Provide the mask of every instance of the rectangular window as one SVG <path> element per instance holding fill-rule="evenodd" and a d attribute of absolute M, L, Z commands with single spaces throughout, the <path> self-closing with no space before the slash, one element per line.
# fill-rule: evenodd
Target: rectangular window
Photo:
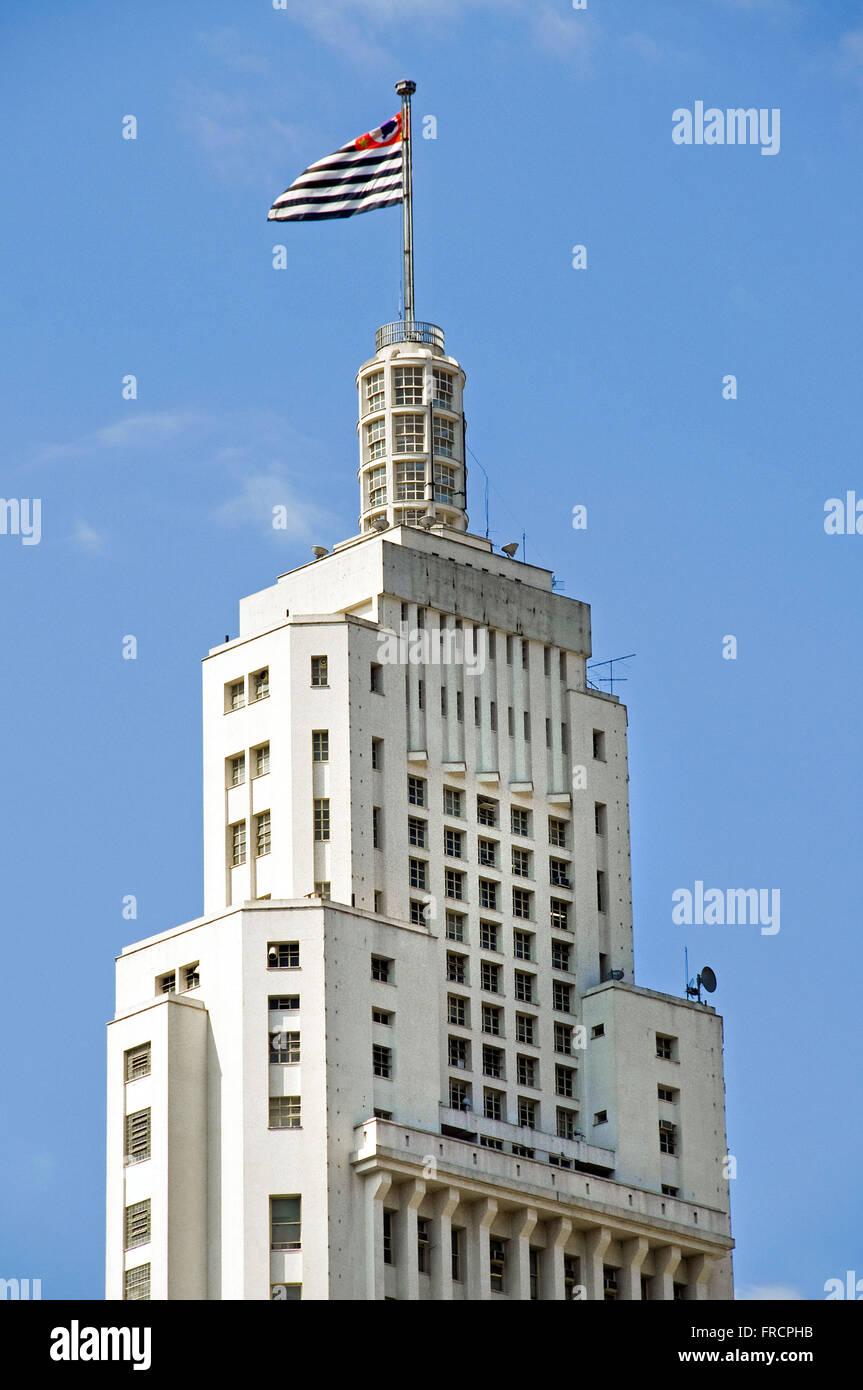
<path fill-rule="evenodd" d="M 531 855 L 529 851 L 515 847 L 513 847 L 511 852 L 512 856 L 512 874 L 515 876 L 530 877 L 530 863 Z"/>
<path fill-rule="evenodd" d="M 591 1030 L 591 1040 L 605 1036 L 604 1023 L 599 1023 L 601 1024 L 594 1025 Z"/>
<path fill-rule="evenodd" d="M 330 802 L 328 798 L 314 798 L 314 841 L 319 842 L 328 842 L 330 838 Z"/>
<path fill-rule="evenodd" d="M 464 887 L 465 875 L 461 872 L 450 869 L 445 869 L 445 893 L 447 897 L 459 900 L 464 900 Z"/>
<path fill-rule="evenodd" d="M 481 702 L 479 697 L 474 697 L 474 722 L 476 727 L 480 727 L 481 721 Z"/>
<path fill-rule="evenodd" d="M 158 993 L 167 994 L 172 994 L 176 993 L 176 971 L 171 971 L 162 976 L 157 978 L 156 984 Z"/>
<path fill-rule="evenodd" d="M 275 1251 L 296 1250 L 301 1249 L 301 1196 L 271 1197 L 271 1249 Z"/>
<path fill-rule="evenodd" d="M 413 776 L 408 776 L 408 804 L 420 807 L 426 807 L 426 783 L 425 779 Z"/>
<path fill-rule="evenodd" d="M 372 1022 L 386 1026 L 392 1026 L 394 1016 L 392 1012 L 380 1008 L 372 1007 Z"/>
<path fill-rule="evenodd" d="M 497 842 L 488 839 L 480 838 L 478 841 L 478 861 L 481 866 L 486 867 L 497 867 L 497 852 L 498 846 Z"/>
<path fill-rule="evenodd" d="M 449 409 L 453 409 L 453 378 L 450 373 L 434 368 L 433 376 L 434 405 Z"/>
<path fill-rule="evenodd" d="M 523 733 L 525 741 L 530 741 L 531 737 L 530 715 L 528 711 L 523 711 Z"/>
<path fill-rule="evenodd" d="M 498 1036 L 502 1036 L 502 1024 L 503 1012 L 501 1008 L 497 1006 L 486 1004 L 482 1004 L 482 1031 L 487 1034 Z"/>
<path fill-rule="evenodd" d="M 371 955 L 371 979 L 381 982 L 392 982 L 393 974 L 393 966 L 394 962 L 390 958 L 386 958 L 376 955 Z"/>
<path fill-rule="evenodd" d="M 532 915 L 532 892 L 514 887 L 512 891 L 512 915 L 517 918 L 530 919 Z"/>
<path fill-rule="evenodd" d="M 440 712 L 442 717 L 447 717 L 447 691 L 445 686 L 440 686 Z M 455 814 L 451 812 L 447 812 L 447 814 Z"/>
<path fill-rule="evenodd" d="M 516 1038 L 517 1042 L 531 1045 L 535 1045 L 536 1039 L 536 1017 L 532 1015 L 528 1015 L 521 1013 L 516 1013 Z"/>
<path fill-rule="evenodd" d="M 572 1055 L 573 1049 L 573 1030 L 571 1025 L 555 1022 L 554 1025 L 554 1048 L 556 1052 L 568 1055 Z"/>
<path fill-rule="evenodd" d="M 553 930 L 569 930 L 569 904 L 564 900 L 560 900 L 553 898 L 550 901 L 550 924 Z"/>
<path fill-rule="evenodd" d="M 299 1096 L 278 1096 L 269 1098 L 269 1129 L 294 1128 L 301 1128 L 301 1100 Z"/>
<path fill-rule="evenodd" d="M 372 662 L 370 665 L 370 692 L 383 694 L 383 668 L 381 664 Z"/>
<path fill-rule="evenodd" d="M 371 741 L 371 765 L 373 770 L 381 770 L 383 765 L 383 741 L 374 737 Z"/>
<path fill-rule="evenodd" d="M 370 413 L 384 408 L 385 398 L 384 370 L 378 370 L 370 374 L 365 380 L 366 413 Z"/>
<path fill-rule="evenodd" d="M 383 1213 L 383 1262 L 387 1265 L 394 1265 L 393 1229 L 393 1213 L 385 1209 Z"/>
<path fill-rule="evenodd" d="M 534 1088 L 537 1086 L 537 1064 L 534 1058 L 523 1055 L 518 1055 L 516 1060 L 517 1064 L 517 1085 Z"/>
<path fill-rule="evenodd" d="M 405 414 L 394 416 L 394 450 L 395 454 L 420 453 L 425 452 L 425 417 L 421 414 Z M 406 496 L 399 488 L 398 494 L 399 500 Z"/>
<path fill-rule="evenodd" d="M 467 984 L 467 957 L 451 952 L 447 952 L 447 979 L 452 982 L 463 984 Z"/>
<path fill-rule="evenodd" d="M 480 985 L 481 989 L 489 992 L 500 993 L 500 981 L 501 969 L 499 965 L 485 961 L 481 961 L 481 976 Z"/>
<path fill-rule="evenodd" d="M 605 836 L 606 832 L 607 814 L 607 808 L 605 804 L 599 803 L 595 803 L 594 812 L 595 810 L 595 832 L 597 836 Z"/>
<path fill-rule="evenodd" d="M 409 500 L 423 500 L 425 489 L 425 464 L 421 461 L 414 462 L 398 463 L 396 467 L 397 499 L 402 501 Z M 402 515 L 406 517 L 410 514 L 406 510 Z"/>
<path fill-rule="evenodd" d="M 671 1036 L 658 1033 L 656 1035 L 656 1057 L 669 1060 L 676 1060 L 676 1039 Z"/>
<path fill-rule="evenodd" d="M 464 715 L 463 694 L 462 690 L 456 690 L 456 717 L 459 722 L 463 722 Z"/>
<path fill-rule="evenodd" d="M 484 1088 L 483 1097 L 483 1112 L 485 1118 L 499 1121 L 504 1118 L 505 1110 L 505 1096 L 503 1092 L 489 1088 Z"/>
<path fill-rule="evenodd" d="M 596 886 L 597 908 L 598 912 L 606 912 L 606 906 L 605 873 L 599 869 L 596 874 Z"/>
<path fill-rule="evenodd" d="M 451 1232 L 451 1270 L 453 1282 L 461 1282 L 461 1230 L 452 1227 Z"/>
<path fill-rule="evenodd" d="M 448 1039 L 448 1066 L 464 1070 L 469 1068 L 469 1045 L 467 1040 L 459 1037 L 451 1036 Z"/>
<path fill-rule="evenodd" d="M 328 659 L 326 655 L 311 656 L 311 685 L 314 687 L 326 687 L 328 684 Z"/>
<path fill-rule="evenodd" d="M 477 799 L 477 823 L 485 827 L 496 827 L 498 823 L 498 803 L 491 799 L 480 795 Z"/>
<path fill-rule="evenodd" d="M 268 1008 L 269 1012 L 289 1012 L 298 1011 L 300 1006 L 300 995 L 288 995 L 286 996 L 270 996 L 268 1002 Z"/>
<path fill-rule="evenodd" d="M 529 1248 L 529 1278 L 530 1300 L 540 1300 L 539 1251 L 535 1248 Z"/>
<path fill-rule="evenodd" d="M 559 1064 L 555 1064 L 555 1094 L 571 1098 L 574 1094 L 574 1089 L 576 1074 L 576 1069 Z"/>
<path fill-rule="evenodd" d="M 565 848 L 567 844 L 567 822 L 553 817 L 549 817 L 549 841 L 550 845 L 561 848 Z"/>
<path fill-rule="evenodd" d="M 444 829 L 444 852 L 446 856 L 460 858 L 464 858 L 463 844 L 464 846 L 464 832 L 447 827 Z"/>
<path fill-rule="evenodd" d="M 483 1074 L 498 1079 L 504 1079 L 504 1061 L 505 1055 L 503 1049 L 488 1045 L 483 1045 L 482 1053 L 483 1063 Z"/>
<path fill-rule="evenodd" d="M 387 500 L 386 475 L 386 464 L 371 468 L 366 474 L 366 479 L 368 506 L 373 507 L 384 505 Z"/>
<path fill-rule="evenodd" d="M 497 952 L 499 949 L 499 926 L 494 923 L 483 921 L 480 924 L 480 949 Z"/>
<path fill-rule="evenodd" d="M 529 837 L 530 833 L 529 811 L 515 807 L 511 807 L 511 830 L 512 834 L 524 837 Z"/>
<path fill-rule="evenodd" d="M 663 1120 L 659 1120 L 659 1142 L 660 1152 L 672 1156 L 677 1153 L 676 1127 L 673 1123 Z"/>
<path fill-rule="evenodd" d="M 518 1097 L 517 1103 L 518 1121 L 518 1126 L 533 1129 L 537 1127 L 537 1102 L 528 1098 Z"/>
<path fill-rule="evenodd" d="M 549 875 L 552 886 L 561 887 L 571 890 L 570 869 L 570 865 L 568 861 L 552 857 L 549 861 Z"/>
<path fill-rule="evenodd" d="M 450 994 L 447 996 L 448 1002 L 448 1021 L 450 1025 L 468 1027 L 468 1000 L 464 997 Z"/>
<path fill-rule="evenodd" d="M 454 452 L 454 422 L 435 413 L 434 422 L 433 449 L 435 454 L 452 459 Z M 451 502 L 455 483 L 455 469 L 437 464 L 434 471 L 435 491 L 435 500 L 447 503 Z"/>
<path fill-rule="evenodd" d="M 331 896 L 331 881 L 315 881 L 314 886 L 314 892 L 316 896 L 327 901 Z"/>
<path fill-rule="evenodd" d="M 533 934 L 516 929 L 513 932 L 513 953 L 516 959 L 529 961 L 533 959 Z"/>
<path fill-rule="evenodd" d="M 561 752 L 567 757 L 569 753 L 569 730 L 567 722 L 562 722 L 560 727 L 561 741 Z"/>
<path fill-rule="evenodd" d="M 130 1249 L 150 1242 L 151 1236 L 151 1199 L 147 1199 L 130 1205 L 125 1208 L 125 1249 Z"/>
<path fill-rule="evenodd" d="M 593 758 L 596 760 L 605 761 L 605 735 L 603 731 L 595 729 L 592 732 L 592 746 Z"/>
<path fill-rule="evenodd" d="M 470 1083 L 450 1077 L 449 1082 L 449 1107 L 462 1111 L 471 1110 L 471 1088 Z"/>
<path fill-rule="evenodd" d="M 675 1103 L 677 1099 L 678 1092 L 674 1089 L 663 1085 L 658 1085 L 657 1091 L 659 1100 L 664 1102 Z"/>
<path fill-rule="evenodd" d="M 498 901 L 498 890 L 499 886 L 496 882 L 484 879 L 479 879 L 479 904 L 482 909 L 497 911 L 499 906 Z"/>
<path fill-rule="evenodd" d="M 147 1042 L 128 1050 L 124 1053 L 125 1063 L 125 1082 L 131 1082 L 151 1074 L 151 1043 Z"/>
<path fill-rule="evenodd" d="M 552 987 L 553 991 L 553 1008 L 558 1011 L 569 1013 L 571 1012 L 572 991 L 572 986 L 555 980 Z"/>
<path fill-rule="evenodd" d="M 679 1192 L 678 1187 L 666 1184 L 662 1184 L 661 1187 L 662 1194 L 668 1196 L 677 1197 Z"/>
<path fill-rule="evenodd" d="M 423 405 L 423 369 L 419 367 L 399 367 L 394 370 L 395 405 Z"/>
<path fill-rule="evenodd" d="M 268 698 L 269 694 L 269 673 L 268 668 L 264 668 L 254 673 L 250 676 L 251 686 L 251 699 L 253 702 Z"/>
<path fill-rule="evenodd" d="M 514 988 L 515 998 L 522 1002 L 535 1002 L 534 987 L 535 976 L 527 972 L 516 970 L 514 974 Z"/>
<path fill-rule="evenodd" d="M 430 1273 L 430 1250 L 431 1246 L 430 1223 L 427 1218 L 417 1218 L 417 1265 L 419 1273 Z"/>
<path fill-rule="evenodd" d="M 427 889 L 427 866 L 425 861 L 412 858 L 409 861 L 409 878 L 411 888 L 423 890 Z"/>
<path fill-rule="evenodd" d="M 570 959 L 571 947 L 569 943 L 553 940 L 551 944 L 552 960 L 552 968 L 554 969 L 568 972 L 570 969 Z"/>
<path fill-rule="evenodd" d="M 261 777 L 269 774 L 270 768 L 270 745 L 268 741 L 252 750 L 252 754 L 254 762 L 254 774 L 255 778 Z"/>
<path fill-rule="evenodd" d="M 381 848 L 382 843 L 381 822 L 381 808 L 373 805 L 372 810 L 372 836 L 374 848 Z"/>
<path fill-rule="evenodd" d="M 372 1050 L 373 1071 L 375 1076 L 383 1078 L 392 1078 L 392 1048 L 374 1043 Z"/>
<path fill-rule="evenodd" d="M 455 941 L 464 942 L 465 938 L 465 915 L 456 912 L 446 911 L 446 937 L 451 940 Z"/>
<path fill-rule="evenodd" d="M 125 1163 L 130 1165 L 149 1160 L 151 1156 L 151 1112 L 150 1107 L 127 1115 L 125 1119 Z"/>
<path fill-rule="evenodd" d="M 329 761 L 329 742 L 327 730 L 316 730 L 312 732 L 313 756 L 313 762 L 325 762 Z"/>
<path fill-rule="evenodd" d="M 271 830 L 270 811 L 266 810 L 255 817 L 256 857 L 261 857 L 269 854 L 271 849 Z"/>
<path fill-rule="evenodd" d="M 570 1140 L 576 1140 L 578 1112 L 565 1107 L 556 1107 L 556 1130 L 558 1137 Z M 564 1092 L 560 1094 L 572 1094 Z"/>
<path fill-rule="evenodd" d="M 232 867 L 237 867 L 246 863 L 246 823 L 244 819 L 229 826 L 229 831 L 231 846 L 231 861 Z"/>
<path fill-rule="evenodd" d="M 365 425 L 366 455 L 368 460 L 372 461 L 384 457 L 386 453 L 386 417 L 381 417 Z"/>
<path fill-rule="evenodd" d="M 225 688 L 225 710 L 228 712 L 239 710 L 245 706 L 245 681 L 242 679 L 229 683 Z"/>
<path fill-rule="evenodd" d="M 299 942 L 283 942 L 281 943 L 269 943 L 267 952 L 269 969 L 294 969 L 299 968 L 300 963 Z"/>
<path fill-rule="evenodd" d="M 229 786 L 233 787 L 241 785 L 245 782 L 245 753 L 231 757 L 228 761 L 228 782 Z"/>
<path fill-rule="evenodd" d="M 277 1031 L 270 1034 L 269 1059 L 270 1064 L 296 1064 L 300 1062 L 300 1032 Z"/>
<path fill-rule="evenodd" d="M 503 1151 L 503 1140 L 485 1135 L 480 1135 L 480 1146 L 489 1149 L 497 1151 Z"/>
<path fill-rule="evenodd" d="M 529 665 L 529 644 L 526 639 L 522 639 L 521 647 L 522 659 L 522 665 L 523 669 L 528 669 Z"/>
<path fill-rule="evenodd" d="M 125 1271 L 124 1284 L 124 1301 L 150 1301 L 151 1265 L 147 1263 Z"/>
<path fill-rule="evenodd" d="M 445 815 L 463 819 L 463 793 L 459 790 L 447 787 L 443 788 L 443 806 Z"/>
<path fill-rule="evenodd" d="M 198 963 L 184 968 L 184 993 L 196 989 L 200 986 L 200 977 Z"/>
<path fill-rule="evenodd" d="M 410 845 L 416 847 L 425 849 L 427 846 L 426 834 L 427 830 L 427 822 L 421 818 L 408 816 L 408 840 Z"/>

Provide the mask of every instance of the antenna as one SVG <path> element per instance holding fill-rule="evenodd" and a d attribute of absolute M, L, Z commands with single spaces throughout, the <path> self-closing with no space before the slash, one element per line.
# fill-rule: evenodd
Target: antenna
<path fill-rule="evenodd" d="M 697 976 L 695 982 L 689 981 L 686 986 L 686 993 L 687 997 L 696 999 L 699 1004 L 705 1002 L 701 998 L 702 987 L 709 995 L 716 991 L 717 985 L 717 977 L 711 966 L 705 965 Z M 687 976 L 688 974 L 688 954 L 687 956 Z"/>
<path fill-rule="evenodd" d="M 416 83 L 410 80 L 402 80 L 396 84 L 396 91 L 402 99 L 402 150 L 403 172 L 403 207 L 404 319 L 406 323 L 412 324 L 414 320 L 414 269 L 413 242 L 411 97 L 416 92 Z"/>
<path fill-rule="evenodd" d="M 614 694 L 614 686 L 615 680 L 619 683 L 629 679 L 625 676 L 616 676 L 614 672 L 614 662 L 622 662 L 631 659 L 638 654 L 633 653 L 601 662 L 595 662 L 588 665 L 587 671 L 606 666 L 610 667 L 610 674 L 606 677 L 596 677 L 597 681 L 609 684 L 609 694 Z M 590 687 L 597 690 L 598 686 L 589 681 Z"/>

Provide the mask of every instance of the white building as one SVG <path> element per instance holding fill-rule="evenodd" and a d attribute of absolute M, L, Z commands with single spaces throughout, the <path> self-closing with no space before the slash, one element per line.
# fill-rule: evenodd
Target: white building
<path fill-rule="evenodd" d="M 633 979 L 625 707 L 586 685 L 590 609 L 553 591 L 550 572 L 509 558 L 466 530 L 462 371 L 431 324 L 380 329 L 376 355 L 359 369 L 361 533 L 240 604 L 240 634 L 204 659 L 204 916 L 126 948 L 118 959 L 116 1017 L 109 1026 L 107 1284 L 108 1299 L 711 1299 L 732 1297 L 721 1020 L 711 1007 L 642 988 Z"/>

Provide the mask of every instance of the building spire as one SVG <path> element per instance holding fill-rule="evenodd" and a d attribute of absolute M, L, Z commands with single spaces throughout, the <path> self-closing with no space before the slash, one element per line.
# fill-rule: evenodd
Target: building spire
<path fill-rule="evenodd" d="M 412 185 L 412 154 L 411 97 L 416 90 L 416 84 L 410 80 L 402 80 L 396 84 L 395 90 L 402 98 L 403 222 L 403 273 L 404 295 L 404 321 L 409 324 L 414 322 L 414 273 L 413 250 Z"/>

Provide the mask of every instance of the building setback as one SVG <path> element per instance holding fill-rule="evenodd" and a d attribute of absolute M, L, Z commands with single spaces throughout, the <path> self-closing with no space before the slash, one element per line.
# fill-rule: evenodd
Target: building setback
<path fill-rule="evenodd" d="M 510 558 L 467 530 L 462 370 L 434 325 L 398 322 L 378 331 L 375 356 L 359 369 L 360 533 L 240 603 L 240 636 L 210 651 L 203 668 L 205 901 L 203 917 L 125 948 L 117 961 L 116 1015 L 108 1030 L 107 1297 L 111 1299 L 727 1299 L 732 1293 L 721 1020 L 712 1007 L 643 988 L 634 982 L 625 707 L 587 684 L 590 608 L 553 591 L 550 572 Z"/>

